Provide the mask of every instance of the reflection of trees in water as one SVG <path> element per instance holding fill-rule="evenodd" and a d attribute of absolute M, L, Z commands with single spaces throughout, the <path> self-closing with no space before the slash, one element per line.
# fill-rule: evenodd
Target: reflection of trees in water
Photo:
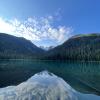
<path fill-rule="evenodd" d="M 98 62 L 80 62 L 77 64 L 73 64 L 76 66 L 72 66 L 72 70 L 73 69 L 72 71 L 71 68 L 69 74 L 70 72 L 73 76 L 74 77 L 78 80 L 83 83 L 89 87 L 90 87 L 95 90 L 92 92 L 97 92 L 95 91 L 99 92 L 100 95 L 100 84 L 99 86 L 100 82 L 100 72 L 99 74 L 100 70 L 100 63 Z"/>
<path fill-rule="evenodd" d="M 46 65 L 49 70 L 51 69 L 52 72 L 61 77 L 65 80 L 75 88 L 79 90 L 84 92 L 87 91 L 92 92 L 98 94 L 98 93 L 100 89 L 100 85 L 99 87 L 100 81 L 99 82 L 100 78 L 100 63 L 98 62 L 72 62 L 68 61 L 66 62 L 62 61 L 61 63 L 61 61 L 59 62 L 57 61 L 53 63 L 51 62 L 46 62 Z"/>

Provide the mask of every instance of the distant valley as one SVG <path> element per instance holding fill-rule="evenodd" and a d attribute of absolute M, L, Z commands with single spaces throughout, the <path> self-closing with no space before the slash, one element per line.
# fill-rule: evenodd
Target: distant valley
<path fill-rule="evenodd" d="M 41 46 L 38 48 L 40 48 L 46 51 L 50 50 L 56 47 L 54 46 Z"/>

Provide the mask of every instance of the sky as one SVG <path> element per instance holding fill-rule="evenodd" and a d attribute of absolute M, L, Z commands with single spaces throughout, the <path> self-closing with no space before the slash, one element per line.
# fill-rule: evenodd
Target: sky
<path fill-rule="evenodd" d="M 79 34 L 96 33 L 100 33 L 100 0 L 0 0 L 0 32 L 5 33 L 16 36 L 21 37 L 23 37 L 31 41 L 38 46 L 56 46 L 61 44 L 69 38 L 74 35 Z"/>

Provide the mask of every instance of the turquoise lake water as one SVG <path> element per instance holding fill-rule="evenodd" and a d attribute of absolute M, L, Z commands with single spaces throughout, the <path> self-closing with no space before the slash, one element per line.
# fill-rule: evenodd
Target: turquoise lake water
<path fill-rule="evenodd" d="M 4 87 L 10 85 L 15 85 L 27 80 L 29 78 L 34 75 L 34 74 L 44 70 L 48 70 L 48 71 L 53 73 L 58 76 L 63 78 L 67 83 L 71 85 L 74 89 L 83 93 L 91 93 L 95 94 L 100 95 L 100 62 L 84 62 L 76 61 L 78 62 L 66 61 L 46 61 L 22 60 L 0 60 L 0 87 Z"/>

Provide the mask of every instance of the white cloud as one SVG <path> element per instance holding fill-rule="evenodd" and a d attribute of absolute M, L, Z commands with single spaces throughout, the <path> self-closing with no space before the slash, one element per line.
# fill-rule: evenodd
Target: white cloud
<path fill-rule="evenodd" d="M 9 33 L 15 30 L 15 29 L 10 23 L 5 20 L 1 18 L 0 19 L 0 31 L 3 32 L 7 33 L 8 32 Z"/>
<path fill-rule="evenodd" d="M 46 16 L 48 17 L 37 18 L 33 17 L 35 18 L 28 18 L 28 19 L 24 21 L 20 21 L 17 19 L 9 20 L 3 19 L 5 18 L 0 18 L 0 32 L 6 33 L 20 37 L 23 37 L 32 41 L 32 42 L 36 41 L 40 41 L 46 39 L 51 40 L 52 42 L 52 40 L 57 42 L 60 43 L 64 42 L 71 34 L 73 31 L 73 29 L 71 27 L 61 26 L 54 27 L 53 24 L 54 20 L 55 21 L 53 16 Z"/>

